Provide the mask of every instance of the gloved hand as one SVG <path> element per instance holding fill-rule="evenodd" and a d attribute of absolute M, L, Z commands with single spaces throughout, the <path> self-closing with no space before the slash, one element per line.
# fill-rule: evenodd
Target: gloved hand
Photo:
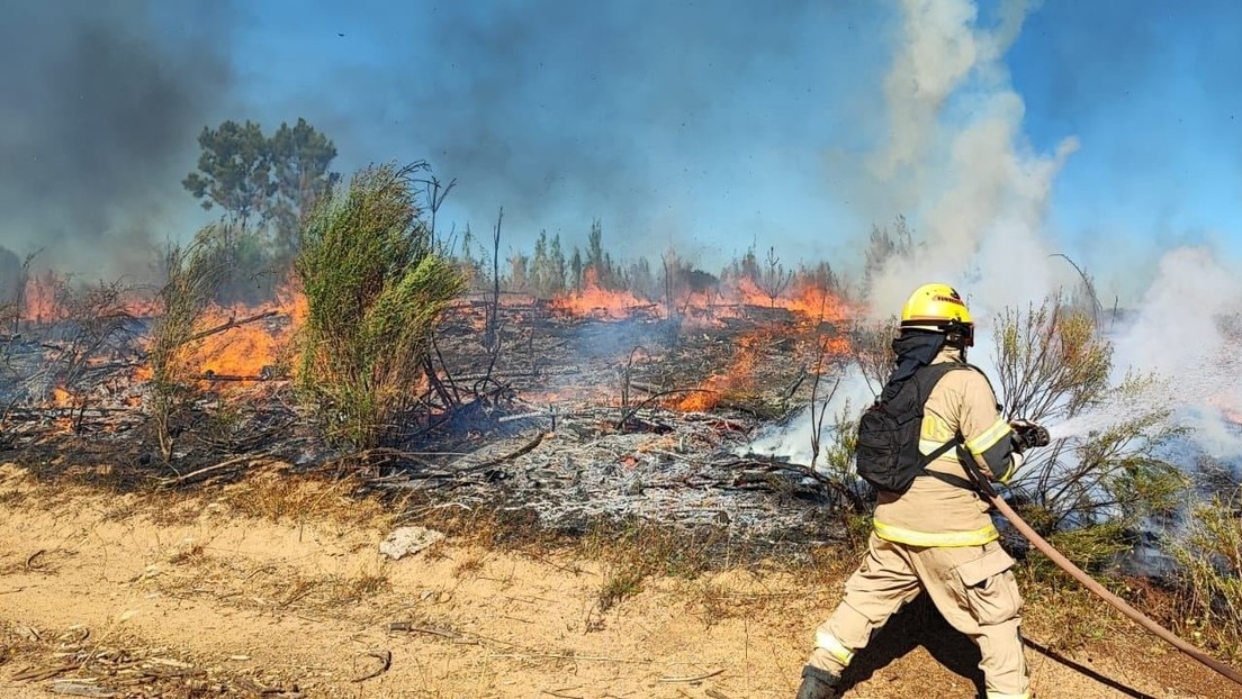
<path fill-rule="evenodd" d="M 1020 453 L 1031 447 L 1040 447 L 1047 446 L 1050 442 L 1050 435 L 1046 429 L 1028 420 L 1022 419 L 1013 419 L 1009 423 L 1014 432 L 1012 439 L 1014 450 Z"/>

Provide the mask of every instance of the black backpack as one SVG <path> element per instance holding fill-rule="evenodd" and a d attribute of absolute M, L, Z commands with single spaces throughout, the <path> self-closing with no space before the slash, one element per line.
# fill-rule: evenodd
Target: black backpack
<path fill-rule="evenodd" d="M 925 404 L 934 387 L 944 375 L 954 370 L 975 368 L 966 363 L 944 362 L 920 367 L 913 375 L 900 381 L 894 394 L 890 385 L 883 392 L 891 398 L 877 400 L 861 417 L 859 423 L 855 460 L 857 474 L 878 490 L 900 494 L 905 493 L 916 478 L 922 475 L 932 475 L 962 487 L 974 487 L 952 475 L 926 472 L 927 465 L 961 443 L 960 434 L 927 456 L 920 453 L 919 446 Z"/>

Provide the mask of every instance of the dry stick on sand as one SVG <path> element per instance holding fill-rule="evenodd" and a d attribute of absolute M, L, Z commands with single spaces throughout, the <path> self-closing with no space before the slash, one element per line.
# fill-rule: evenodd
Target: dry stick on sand
<path fill-rule="evenodd" d="M 201 469 L 169 479 L 164 480 L 159 483 L 160 488 L 168 488 L 188 483 L 203 477 L 238 466 L 249 461 L 264 460 L 270 458 L 271 454 L 259 453 L 261 454 L 248 454 L 233 458 L 218 464 Z"/>
<path fill-rule="evenodd" d="M 380 667 L 373 671 L 362 676 L 352 679 L 352 682 L 359 683 L 379 676 L 390 670 L 392 663 L 392 655 L 391 651 L 385 650 L 371 651 L 367 651 L 364 655 L 380 660 Z"/>
<path fill-rule="evenodd" d="M 700 681 L 714 677 L 723 673 L 723 668 L 708 673 L 694 676 L 680 677 L 667 677 L 658 679 L 660 682 L 669 683 L 691 683 Z"/>

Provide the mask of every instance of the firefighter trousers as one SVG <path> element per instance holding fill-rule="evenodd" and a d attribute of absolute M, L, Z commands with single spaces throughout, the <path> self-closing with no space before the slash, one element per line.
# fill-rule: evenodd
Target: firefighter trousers
<path fill-rule="evenodd" d="M 975 642 L 981 650 L 980 666 L 985 678 L 988 699 L 1030 699 L 1029 679 L 1020 632 L 1022 600 L 1011 568 L 1015 561 L 995 541 L 981 546 L 945 547 L 914 547 L 884 540 L 872 533 L 866 558 L 847 583 L 844 599 L 828 620 L 818 628 L 809 664 L 839 675 L 851 661 L 855 652 L 867 645 L 876 631 L 905 604 L 914 600 L 924 589 L 947 622 Z"/>

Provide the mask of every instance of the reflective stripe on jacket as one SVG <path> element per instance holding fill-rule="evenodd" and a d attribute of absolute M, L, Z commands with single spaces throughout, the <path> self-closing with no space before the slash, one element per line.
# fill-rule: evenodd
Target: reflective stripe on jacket
<path fill-rule="evenodd" d="M 925 406 L 919 450 L 926 455 L 960 433 L 968 450 L 987 478 L 1008 482 L 1022 458 L 1012 452 L 1012 429 L 998 410 L 996 398 L 986 377 L 974 370 L 948 371 L 933 389 Z M 978 546 L 995 540 L 1000 537 L 988 513 L 990 505 L 978 493 L 931 477 L 919 477 L 905 494 L 880 493 L 873 522 L 876 535 L 885 540 L 919 547 Z M 954 448 L 928 465 L 928 469 L 964 479 L 969 478 Z M 933 362 L 961 361 L 960 351 L 945 349 Z"/>

